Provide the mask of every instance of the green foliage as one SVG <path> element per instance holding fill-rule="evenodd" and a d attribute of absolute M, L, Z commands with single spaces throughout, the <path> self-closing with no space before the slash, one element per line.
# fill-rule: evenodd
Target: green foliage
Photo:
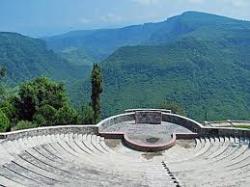
<path fill-rule="evenodd" d="M 38 125 L 29 121 L 25 121 L 21 120 L 22 121 L 19 121 L 15 127 L 15 130 L 20 130 L 25 129 L 34 128 L 38 127 Z"/>
<path fill-rule="evenodd" d="M 57 111 L 53 106 L 46 104 L 39 108 L 37 112 L 35 113 L 34 118 L 34 122 L 40 126 L 51 126 L 56 124 L 56 115 Z"/>
<path fill-rule="evenodd" d="M 100 102 L 100 95 L 102 92 L 103 91 L 102 86 L 102 76 L 100 67 L 96 64 L 94 64 L 93 69 L 91 75 L 92 95 L 91 93 L 91 105 L 93 109 L 94 113 L 94 122 L 96 123 L 100 118 L 101 109 Z"/>
<path fill-rule="evenodd" d="M 76 111 L 71 107 L 67 105 L 65 106 L 64 106 L 57 111 L 56 116 L 56 122 L 58 125 L 75 124 L 77 123 L 78 119 L 78 115 Z"/>
<path fill-rule="evenodd" d="M 165 102 L 161 103 L 160 108 L 163 109 L 171 110 L 172 113 L 177 114 L 184 116 L 186 115 L 186 114 L 183 108 L 177 103 L 173 101 L 163 101 Z"/>
<path fill-rule="evenodd" d="M 66 99 L 65 91 L 63 85 L 49 80 L 48 78 L 42 77 L 41 78 L 37 78 L 32 81 L 22 84 L 19 91 L 19 96 L 17 97 L 16 98 L 15 102 L 15 106 L 17 110 L 19 120 L 25 120 L 32 121 L 34 115 L 41 107 L 45 105 L 49 105 L 57 110 L 67 104 L 67 97 Z"/>
<path fill-rule="evenodd" d="M 17 115 L 16 117 L 17 112 L 16 109 L 13 104 L 14 100 L 14 99 L 15 98 L 11 97 L 7 99 L 0 105 L 1 111 L 3 111 L 7 117 L 11 122 L 12 124 L 15 123 L 16 123 L 17 119 Z"/>
<path fill-rule="evenodd" d="M 7 68 L 0 66 L 0 81 L 4 76 L 5 78 L 6 73 L 6 69 Z"/>
<path fill-rule="evenodd" d="M 94 112 L 92 107 L 88 105 L 84 107 L 82 107 L 82 111 L 80 113 L 79 118 L 79 122 L 85 124 L 91 124 L 95 123 L 94 116 Z"/>
<path fill-rule="evenodd" d="M 3 111 L 1 109 L 0 112 L 0 132 L 3 132 L 10 131 L 11 128 L 9 119 L 7 117 Z"/>

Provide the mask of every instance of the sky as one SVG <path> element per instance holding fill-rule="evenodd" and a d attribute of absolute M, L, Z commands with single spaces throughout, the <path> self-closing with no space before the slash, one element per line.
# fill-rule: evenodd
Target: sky
<path fill-rule="evenodd" d="M 235 18 L 243 20 L 250 20 L 250 0 L 0 0 L 0 31 L 16 32 L 35 37 L 54 35 L 74 30 L 105 28 L 113 28 L 149 22 L 156 22 L 165 20 L 169 17 L 180 14 L 186 11 L 197 11 L 211 13 Z"/>

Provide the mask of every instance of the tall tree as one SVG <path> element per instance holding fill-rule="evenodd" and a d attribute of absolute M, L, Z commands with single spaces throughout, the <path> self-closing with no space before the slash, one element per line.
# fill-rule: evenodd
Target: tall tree
<path fill-rule="evenodd" d="M 101 68 L 96 64 L 94 64 L 91 75 L 92 94 L 91 97 L 91 103 L 94 113 L 94 122 L 96 123 L 100 118 L 101 111 L 100 102 L 100 96 L 103 90 L 102 87 L 102 77 Z"/>
<path fill-rule="evenodd" d="M 5 88 L 3 83 L 2 80 L 5 76 L 6 74 L 6 68 L 5 67 L 1 67 L 0 65 L 0 105 L 2 103 L 5 97 Z"/>

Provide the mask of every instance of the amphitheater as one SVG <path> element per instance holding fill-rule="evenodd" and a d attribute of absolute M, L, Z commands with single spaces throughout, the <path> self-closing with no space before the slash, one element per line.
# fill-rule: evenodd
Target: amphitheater
<path fill-rule="evenodd" d="M 171 113 L 171 111 L 154 109 L 136 109 L 126 111 L 122 114 L 105 119 L 96 125 L 73 125 L 39 128 L 6 133 L 0 134 L 0 186 L 82 186 L 86 187 L 105 186 L 147 187 L 188 186 L 250 186 L 250 153 L 249 144 L 250 130 L 220 127 L 205 127 L 191 119 Z"/>

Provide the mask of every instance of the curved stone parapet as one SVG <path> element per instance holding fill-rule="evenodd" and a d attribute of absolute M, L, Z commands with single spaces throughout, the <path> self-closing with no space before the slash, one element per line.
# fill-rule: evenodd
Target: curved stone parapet
<path fill-rule="evenodd" d="M 114 132 L 108 132 L 103 130 L 107 128 L 108 127 L 117 124 L 117 123 L 134 121 L 136 124 L 136 114 L 137 110 L 135 109 L 131 109 L 133 110 L 127 110 L 126 113 L 110 117 L 104 120 L 97 124 L 99 128 L 99 135 L 106 138 L 111 138 L 122 139 L 124 144 L 129 147 L 140 151 L 161 151 L 167 149 L 171 147 L 175 144 L 176 140 L 176 135 L 172 133 L 172 136 L 170 140 L 166 142 L 162 142 L 153 144 L 147 143 L 138 142 L 133 139 L 130 138 L 126 132 L 120 132 L 122 131 Z M 139 109 L 140 112 L 148 112 L 149 115 L 154 114 L 151 112 L 161 112 L 162 115 L 161 114 L 162 121 L 170 122 L 177 123 L 175 124 L 181 123 L 181 126 L 193 130 L 195 128 L 200 128 L 200 124 L 190 119 L 176 115 L 169 113 L 168 110 L 164 110 L 164 113 L 157 109 L 149 109 L 149 111 L 146 109 Z M 187 125 L 182 125 L 182 120 L 184 120 L 188 121 L 184 123 Z"/>
<path fill-rule="evenodd" d="M 28 129 L 21 130 L 10 132 L 4 133 L 0 133 L 0 139 L 5 139 L 12 140 L 21 138 L 26 137 L 40 136 L 43 135 L 60 134 L 73 133 L 84 134 L 89 133 L 94 134 L 98 134 L 98 127 L 95 125 L 65 125 L 63 126 L 59 126 L 43 127 Z"/>
<path fill-rule="evenodd" d="M 246 137 L 250 137 L 250 130 L 243 129 L 227 128 L 223 128 L 205 127 L 200 123 L 187 117 L 175 114 L 159 109 L 130 109 L 125 111 L 127 113 L 116 115 L 117 116 L 112 116 L 104 120 L 97 124 L 99 128 L 98 131 L 101 136 L 108 138 L 118 138 L 123 140 L 124 144 L 131 148 L 141 151 L 157 151 L 167 149 L 175 144 L 176 139 L 193 139 L 202 136 L 202 137 L 207 136 L 223 136 Z M 172 138 L 169 142 L 158 144 L 153 145 L 141 143 L 139 143 L 133 140 L 124 132 L 103 132 L 103 129 L 121 122 L 132 121 L 136 121 L 136 111 L 144 112 L 149 110 L 148 114 L 153 111 L 154 112 L 161 112 L 162 121 L 172 123 L 183 127 L 191 131 L 191 133 L 176 133 L 172 134 Z"/>
<path fill-rule="evenodd" d="M 108 126 L 113 125 L 120 122 L 127 121 L 131 121 L 135 120 L 135 113 L 133 112 L 130 112 L 126 113 L 113 116 L 110 117 L 103 120 L 97 124 L 99 132 L 103 129 Z"/>
<path fill-rule="evenodd" d="M 146 108 L 141 108 L 137 109 L 129 109 L 125 110 L 125 112 L 129 112 L 144 111 L 158 111 L 168 113 L 172 113 L 172 111 L 170 110 L 164 109 L 160 109 Z"/>
<path fill-rule="evenodd" d="M 197 133 L 201 132 L 201 130 L 203 127 L 203 125 L 196 121 L 186 117 L 179 115 L 170 113 L 166 113 L 162 112 L 162 121 L 164 121 L 174 123 L 184 127 L 192 131 L 193 132 Z"/>

